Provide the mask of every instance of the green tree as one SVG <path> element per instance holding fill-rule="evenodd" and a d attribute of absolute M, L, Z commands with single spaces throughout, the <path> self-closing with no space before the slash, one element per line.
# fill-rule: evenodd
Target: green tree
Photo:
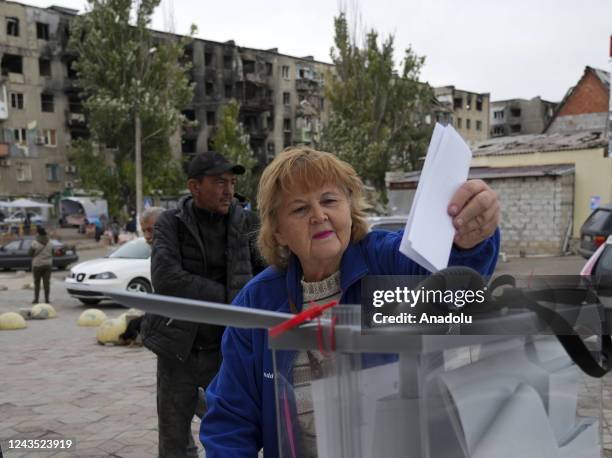
<path fill-rule="evenodd" d="M 258 166 L 258 162 L 254 155 L 249 142 L 249 135 L 245 133 L 243 127 L 239 121 L 240 104 L 234 99 L 221 108 L 220 118 L 215 131 L 212 142 L 213 149 L 220 153 L 233 162 L 244 166 L 246 170 L 245 174 L 239 177 L 237 181 L 236 191 L 248 199 L 255 206 L 257 189 L 260 173 Z"/>
<path fill-rule="evenodd" d="M 169 139 L 177 130 L 182 120 L 181 109 L 193 98 L 193 88 L 188 79 L 189 63 L 185 63 L 184 52 L 192 37 L 154 36 L 149 28 L 152 14 L 161 0 L 89 0 L 86 13 L 75 18 L 72 24 L 69 48 L 78 55 L 74 65 L 91 135 L 91 140 L 76 142 L 71 158 L 79 168 L 83 186 L 102 189 L 114 212 L 124 205 L 134 205 L 140 211 L 143 192 L 149 194 L 154 190 L 175 194 L 184 182 L 181 163 L 172 160 Z M 112 160 L 99 153 L 97 144 L 112 147 Z"/>
<path fill-rule="evenodd" d="M 356 37 L 351 36 L 345 12 L 335 18 L 335 45 L 330 52 L 335 68 L 335 74 L 327 75 L 326 96 L 330 102 L 331 112 L 329 122 L 323 131 L 322 148 L 334 153 L 351 164 L 366 182 L 376 187 L 386 199 L 384 176 L 387 170 L 413 170 L 417 168 L 418 158 L 425 153 L 432 127 L 424 121 L 430 112 L 430 103 L 434 95 L 429 86 L 417 81 L 425 58 L 416 55 L 411 48 L 405 50 L 400 72 L 395 71 L 394 56 L 394 37 L 390 36 L 379 45 L 379 35 L 374 29 L 366 34 L 364 46 L 360 47 L 356 44 Z"/>

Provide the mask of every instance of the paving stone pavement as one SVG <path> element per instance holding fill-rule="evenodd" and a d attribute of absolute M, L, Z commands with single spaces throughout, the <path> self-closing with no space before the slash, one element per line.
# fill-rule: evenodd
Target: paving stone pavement
<path fill-rule="evenodd" d="M 74 457 L 103 457 L 140 458 L 157 456 L 157 417 L 155 405 L 156 364 L 155 355 L 142 347 L 103 346 L 96 343 L 95 329 L 76 326 L 78 316 L 86 308 L 66 295 L 59 278 L 66 274 L 54 273 L 55 278 L 52 284 L 52 303 L 58 312 L 58 319 L 27 321 L 27 330 L 0 331 L 0 440 L 23 438 L 32 439 L 76 439 L 76 449 L 67 452 L 5 453 L 5 457 L 35 456 Z M 32 291 L 14 289 L 0 292 L 0 313 L 30 306 Z M 118 306 L 99 304 L 109 317 L 116 317 L 125 310 Z M 192 430 L 197 435 L 199 424 L 196 417 Z"/>
<path fill-rule="evenodd" d="M 28 328 L 24 330 L 0 332 L 0 440 L 23 438 L 70 438 L 76 440 L 76 449 L 68 452 L 5 453 L 5 458 L 26 456 L 143 458 L 157 456 L 157 422 L 155 406 L 155 356 L 141 347 L 99 346 L 95 340 L 95 329 L 77 327 L 76 320 L 85 307 L 66 294 L 61 281 L 66 272 L 55 272 L 52 284 L 52 303 L 58 312 L 58 318 L 50 320 L 28 321 Z M 30 306 L 32 291 L 19 289 L 31 276 L 17 277 L 13 274 L 0 274 L 0 284 L 8 284 L 9 290 L 0 292 L 0 313 Z M 603 390 L 602 436 L 605 450 L 603 457 L 612 458 L 612 377 L 605 377 Z M 97 305 L 111 317 L 117 316 L 125 310 L 112 304 Z M 597 385 L 585 383 L 586 390 L 597 395 Z M 194 421 L 193 430 L 197 437 L 199 423 Z M 503 271 L 511 272 L 506 264 Z M 92 258 L 101 253 L 92 253 Z"/>

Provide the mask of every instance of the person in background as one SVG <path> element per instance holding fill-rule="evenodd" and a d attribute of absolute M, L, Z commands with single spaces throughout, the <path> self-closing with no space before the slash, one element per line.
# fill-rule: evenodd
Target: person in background
<path fill-rule="evenodd" d="M 249 280 L 264 267 L 255 244 L 259 223 L 256 214 L 246 210 L 233 198 L 236 176 L 244 173 L 244 167 L 230 162 L 221 154 L 209 151 L 197 154 L 189 164 L 187 186 L 191 194 L 179 200 L 178 208 L 161 213 L 155 225 L 151 269 L 153 288 L 157 294 L 223 303 L 229 303 Z M 157 355 L 157 405 L 159 428 L 159 457 L 196 457 L 198 452 L 191 433 L 191 423 L 198 404 L 199 387 L 205 388 L 216 374 L 221 362 L 220 346 L 224 327 L 174 320 L 150 314 L 144 322 L 143 344 Z"/>
<path fill-rule="evenodd" d="M 165 210 L 164 208 L 160 207 L 149 207 L 144 211 L 140 217 L 140 223 L 143 234 L 145 239 L 148 244 L 152 246 L 154 238 L 154 227 L 159 217 Z"/>
<path fill-rule="evenodd" d="M 113 217 L 113 219 L 111 224 L 112 244 L 116 246 L 119 242 L 119 236 L 121 231 L 121 227 L 116 217 Z"/>
<path fill-rule="evenodd" d="M 126 232 L 132 236 L 135 236 L 137 232 L 136 212 L 132 210 L 130 213 L 130 215 L 129 219 L 126 224 L 125 228 Z"/>
<path fill-rule="evenodd" d="M 28 253 L 32 258 L 32 269 L 34 284 L 34 299 L 32 303 L 39 303 L 40 284 L 42 279 L 44 289 L 45 303 L 50 303 L 50 280 L 52 269 L 52 244 L 44 227 L 37 225 L 37 238 L 33 241 Z"/>
<path fill-rule="evenodd" d="M 23 223 L 23 227 L 24 235 L 30 235 L 31 225 L 31 218 L 30 213 L 26 210 L 24 210 L 25 214 L 24 220 Z"/>

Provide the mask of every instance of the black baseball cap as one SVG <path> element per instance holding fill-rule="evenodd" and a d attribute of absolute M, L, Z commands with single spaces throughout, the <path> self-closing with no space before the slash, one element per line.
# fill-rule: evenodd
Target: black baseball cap
<path fill-rule="evenodd" d="M 208 151 L 206 152 L 198 153 L 190 162 L 187 170 L 188 178 L 196 178 L 207 175 L 218 175 L 230 171 L 234 174 L 240 175 L 245 173 L 245 168 L 241 165 L 232 163 L 221 154 L 213 151 Z"/>

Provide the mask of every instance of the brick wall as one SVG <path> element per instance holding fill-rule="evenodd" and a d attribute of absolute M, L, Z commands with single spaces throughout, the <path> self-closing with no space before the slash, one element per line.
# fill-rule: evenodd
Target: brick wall
<path fill-rule="evenodd" d="M 591 71 L 587 72 L 559 112 L 558 116 L 574 115 L 579 114 L 608 112 L 608 101 L 609 93 L 598 77 Z"/>
<path fill-rule="evenodd" d="M 570 174 L 563 176 L 508 178 L 487 180 L 489 184 L 498 194 L 502 210 L 502 220 L 501 224 L 502 238 L 502 251 L 510 255 L 559 254 L 568 224 L 573 219 L 573 200 L 574 174 Z"/>

